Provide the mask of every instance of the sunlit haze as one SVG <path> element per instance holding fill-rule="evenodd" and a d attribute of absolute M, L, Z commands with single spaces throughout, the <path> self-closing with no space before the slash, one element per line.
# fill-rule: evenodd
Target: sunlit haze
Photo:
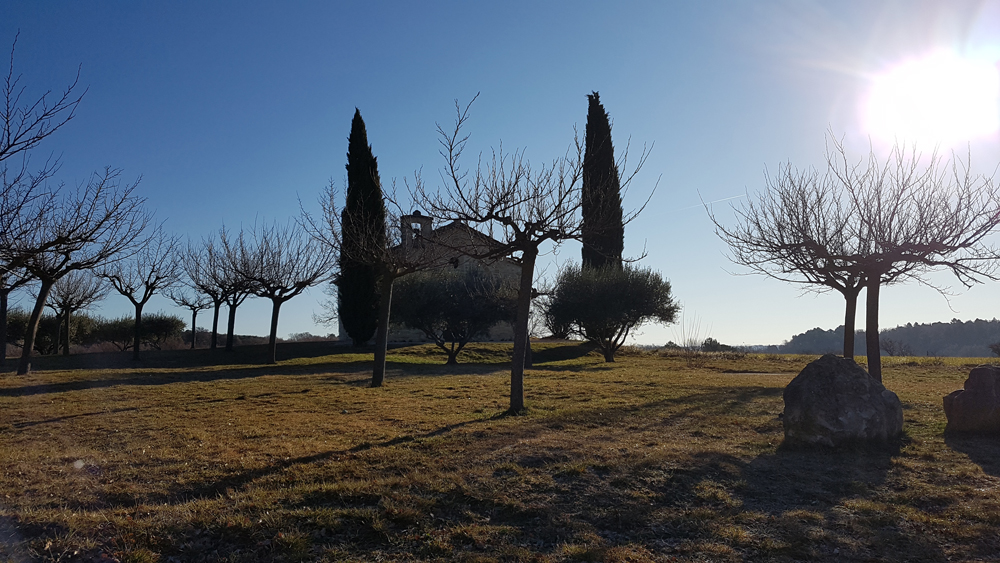
<path fill-rule="evenodd" d="M 999 61 L 967 59 L 950 52 L 938 52 L 919 59 L 905 61 L 873 78 L 870 93 L 864 103 L 864 123 L 874 136 L 890 140 L 898 139 L 923 145 L 950 144 L 996 134 L 1000 125 L 1000 76 L 997 65 Z"/>

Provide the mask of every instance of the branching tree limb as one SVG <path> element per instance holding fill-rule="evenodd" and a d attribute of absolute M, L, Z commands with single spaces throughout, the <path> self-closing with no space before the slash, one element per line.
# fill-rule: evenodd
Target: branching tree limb
<path fill-rule="evenodd" d="M 178 282 L 182 273 L 182 269 L 176 258 L 180 240 L 177 236 L 166 234 L 159 225 L 149 236 L 143 239 L 137 252 L 128 259 L 112 262 L 101 269 L 99 275 L 106 279 L 117 292 L 127 298 L 135 308 L 133 348 L 133 360 L 139 360 L 142 337 L 142 314 L 144 306 L 154 294 L 170 287 Z"/>
<path fill-rule="evenodd" d="M 25 256 L 23 266 L 39 282 L 38 296 L 30 317 L 18 373 L 22 375 L 29 372 L 31 352 L 41 313 L 53 284 L 71 271 L 91 269 L 109 263 L 127 258 L 137 251 L 137 243 L 150 222 L 150 216 L 143 206 L 145 200 L 133 195 L 139 181 L 122 185 L 120 178 L 120 170 L 108 168 L 93 175 L 88 182 L 71 191 L 63 188 L 52 206 L 42 215 L 36 228 L 13 248 L 15 255 Z"/>
<path fill-rule="evenodd" d="M 255 295 L 272 300 L 272 311 L 270 328 L 268 362 L 275 363 L 278 317 L 281 305 L 309 288 L 326 280 L 335 262 L 335 254 L 292 222 L 283 226 L 275 224 L 255 226 L 248 232 L 242 230 L 235 240 L 231 237 L 222 239 L 227 259 L 236 273 L 252 283 Z"/>

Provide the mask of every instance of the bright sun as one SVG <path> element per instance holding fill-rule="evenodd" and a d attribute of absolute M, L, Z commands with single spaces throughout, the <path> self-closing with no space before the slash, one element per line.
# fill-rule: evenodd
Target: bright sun
<path fill-rule="evenodd" d="M 995 62 L 966 59 L 951 53 L 941 52 L 916 60 L 903 63 L 874 78 L 869 95 L 862 108 L 864 124 L 871 135 L 889 141 L 897 140 L 925 145 L 946 145 L 965 142 L 981 137 L 995 134 L 1000 128 L 1000 75 Z"/>

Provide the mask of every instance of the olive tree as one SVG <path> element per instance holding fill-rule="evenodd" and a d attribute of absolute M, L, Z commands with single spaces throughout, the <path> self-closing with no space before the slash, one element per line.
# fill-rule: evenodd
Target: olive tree
<path fill-rule="evenodd" d="M 515 289 L 500 276 L 481 267 L 471 264 L 461 268 L 446 267 L 417 273 L 399 280 L 394 291 L 395 305 L 392 313 L 393 321 L 419 331 L 447 354 L 447 364 L 456 364 L 458 355 L 469 341 L 487 335 L 491 329 L 500 322 L 513 322 L 516 305 Z"/>
<path fill-rule="evenodd" d="M 554 289 L 547 304 L 549 316 L 559 325 L 570 326 L 570 331 L 596 344 L 603 354 L 606 362 L 614 362 L 616 352 L 635 329 L 644 324 L 655 322 L 667 324 L 673 322 L 679 309 L 672 296 L 670 283 L 662 279 L 660 274 L 648 268 L 641 268 L 625 263 L 620 268 L 613 264 L 598 268 L 573 265 L 563 268 L 558 274 Z"/>

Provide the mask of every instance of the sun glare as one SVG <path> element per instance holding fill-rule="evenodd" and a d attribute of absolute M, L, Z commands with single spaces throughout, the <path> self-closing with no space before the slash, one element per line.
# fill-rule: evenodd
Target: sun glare
<path fill-rule="evenodd" d="M 962 58 L 952 53 L 941 52 L 916 60 L 905 62 L 874 78 L 869 95 L 862 109 L 864 123 L 868 133 L 883 140 L 913 142 L 923 145 L 946 145 L 965 142 L 997 133 L 1000 128 L 1000 73 L 995 62 Z"/>

